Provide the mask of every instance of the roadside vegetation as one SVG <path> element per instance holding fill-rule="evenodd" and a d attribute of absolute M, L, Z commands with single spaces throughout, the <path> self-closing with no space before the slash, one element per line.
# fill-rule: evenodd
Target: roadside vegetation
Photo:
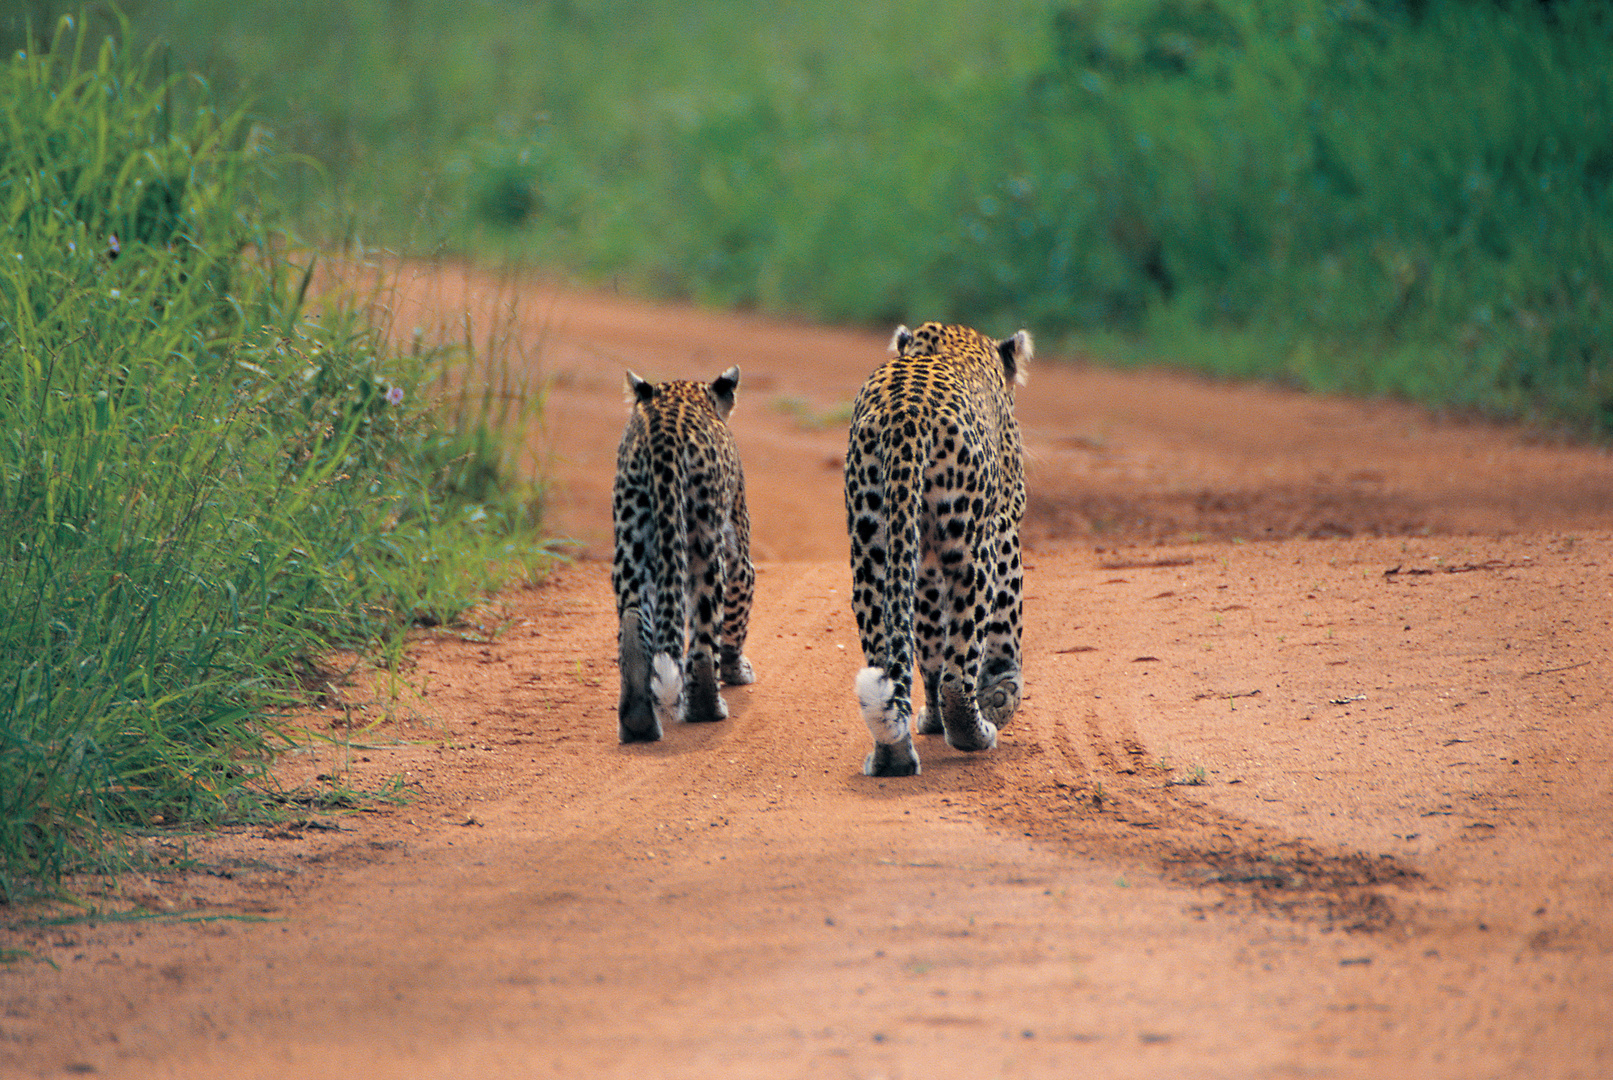
<path fill-rule="evenodd" d="M 1604 433 L 1613 428 L 1613 192 L 1613 14 L 1602 0 L 957 0 L 910 7 L 828 0 L 779 8 L 701 0 L 653 0 L 627 8 L 601 0 L 544 3 L 359 0 L 317 7 L 277 0 L 238 6 L 210 0 L 131 0 L 141 32 L 230 91 L 247 88 L 252 119 L 279 150 L 311 154 L 320 168 L 281 170 L 280 187 L 319 234 L 526 262 L 663 296 L 864 323 L 946 316 L 1005 331 L 1020 324 L 1113 362 L 1170 362 L 1316 389 L 1395 395 L 1437 406 Z"/>
<path fill-rule="evenodd" d="M 271 810 L 266 767 L 286 739 L 275 717 L 308 701 L 304 680 L 334 647 L 394 659 L 411 624 L 449 621 L 493 587 L 542 566 L 535 488 L 514 476 L 502 437 L 526 419 L 519 389 L 497 384 L 497 364 L 464 348 L 394 350 L 366 297 L 321 299 L 310 289 L 315 256 L 274 225 L 271 172 L 279 160 L 252 136 L 241 114 L 218 110 L 194 78 L 163 73 L 162 55 L 66 22 L 0 62 L 0 611 L 0 890 L 7 901 L 71 872 L 115 866 L 128 830 L 249 818 Z"/>

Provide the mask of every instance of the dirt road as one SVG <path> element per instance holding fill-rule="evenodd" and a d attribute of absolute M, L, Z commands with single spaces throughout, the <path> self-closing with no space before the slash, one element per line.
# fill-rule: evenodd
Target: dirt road
<path fill-rule="evenodd" d="M 516 294 L 485 280 L 447 273 L 401 283 L 399 326 L 503 322 L 549 380 L 548 420 L 533 449 L 555 469 L 554 519 L 583 555 L 543 585 L 509 591 L 469 626 L 421 638 L 401 696 L 349 687 L 347 717 L 391 719 L 285 763 L 287 779 L 335 774 L 364 789 L 403 773 L 416 799 L 385 813 L 320 814 L 295 827 L 156 841 L 162 863 L 102 901 L 109 912 L 140 902 L 166 916 L 42 925 L 13 910 L 0 944 L 27 954 L 0 970 L 0 1075 L 155 1077 L 1263 1077 L 1613 1077 L 1613 670 L 1613 462 L 1600 450 L 1549 445 L 1510 428 L 1433 421 L 1413 410 L 1040 359 L 1018 401 L 1030 453 L 1025 704 L 994 752 L 964 756 L 926 738 L 921 777 L 878 781 L 859 775 L 868 740 L 850 689 L 860 661 L 849 609 L 839 474 L 847 402 L 883 353 L 883 336 L 670 308 L 528 283 Z M 733 362 L 744 369 L 734 424 L 747 470 L 760 580 L 750 648 L 757 684 L 727 692 L 732 718 L 631 747 L 617 745 L 607 499 L 627 366 L 650 378 L 711 377 Z"/>

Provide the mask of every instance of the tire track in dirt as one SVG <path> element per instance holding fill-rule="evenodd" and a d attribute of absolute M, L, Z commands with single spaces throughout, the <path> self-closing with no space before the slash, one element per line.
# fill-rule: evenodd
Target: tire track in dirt
<path fill-rule="evenodd" d="M 1067 714 L 1054 717 L 1048 743 L 1058 764 L 1047 768 L 1019 767 L 1001 786 L 992 812 L 1022 834 L 1090 854 L 1099 850 L 1113 860 L 1155 866 L 1168 877 L 1192 888 L 1212 888 L 1217 899 L 1198 908 L 1243 904 L 1291 919 L 1314 920 L 1349 931 L 1385 930 L 1395 923 L 1398 892 L 1421 881 L 1423 875 L 1392 857 L 1345 851 L 1329 851 L 1248 819 L 1217 811 L 1187 794 L 1155 760 L 1130 723 L 1110 706 L 1081 714 L 1079 737 L 1071 732 L 1075 720 Z M 1043 717 L 1028 708 L 1018 735 L 1038 739 Z"/>
<path fill-rule="evenodd" d="M 1346 850 L 1327 850 L 1241 816 L 1219 812 L 1190 793 L 1198 789 L 1160 766 L 1164 755 L 1148 747 L 1129 711 L 1139 706 L 1105 688 L 1084 692 L 1090 703 L 1060 702 L 1056 708 L 1042 708 L 1049 696 L 1037 686 L 1037 670 L 1058 667 L 1062 656 L 1085 656 L 1097 648 L 1062 645 L 1071 629 L 1103 616 L 1099 607 L 1069 598 L 1056 582 L 1038 582 L 1035 566 L 1028 570 L 1029 588 L 1053 602 L 1044 606 L 1039 596 L 1027 600 L 1028 702 L 1004 738 L 1030 741 L 1035 762 L 1045 746 L 1051 763 L 1023 768 L 1001 786 L 990 811 L 1016 832 L 1085 852 L 1102 851 L 1115 860 L 1154 866 L 1179 883 L 1214 893 L 1210 906 L 1242 905 L 1296 919 L 1314 920 L 1352 930 L 1383 930 L 1395 922 L 1395 899 L 1422 876 L 1396 859 Z M 1108 557 L 1091 568 L 1098 575 L 1137 571 L 1192 572 L 1193 558 L 1144 555 L 1123 560 Z M 1129 666 L 1157 663 L 1160 658 L 1140 653 L 1125 658 Z M 1101 625 L 1086 626 L 1095 640 L 1108 636 Z"/>

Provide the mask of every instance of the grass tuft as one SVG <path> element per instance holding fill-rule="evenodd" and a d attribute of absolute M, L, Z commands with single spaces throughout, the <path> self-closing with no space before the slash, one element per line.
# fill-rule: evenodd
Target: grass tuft
<path fill-rule="evenodd" d="M 363 305 L 320 299 L 310 288 L 316 263 L 271 222 L 263 197 L 276 161 L 237 113 L 219 111 L 191 75 L 162 76 L 159 51 L 136 55 L 109 39 L 63 18 L 47 47 L 33 41 L 0 68 L 0 607 L 12 614 L 0 626 L 0 899 L 116 856 L 120 832 L 158 822 L 213 822 L 260 812 L 256 784 L 285 740 L 271 717 L 304 695 L 296 675 L 333 646 L 395 652 L 413 621 L 450 621 L 513 566 L 537 573 L 546 554 L 537 534 L 537 492 L 513 475 L 500 439 L 537 404 L 530 399 L 465 398 L 444 413 L 434 394 L 444 380 L 474 383 L 478 362 L 471 348 L 395 352 Z M 478 562 L 496 544 L 506 558 Z"/>

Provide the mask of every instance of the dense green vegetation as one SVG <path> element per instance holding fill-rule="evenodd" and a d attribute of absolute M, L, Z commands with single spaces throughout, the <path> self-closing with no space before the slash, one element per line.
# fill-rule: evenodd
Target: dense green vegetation
<path fill-rule="evenodd" d="M 1067 13 L 1058 24 L 1059 59 L 1043 84 L 1044 132 L 1020 167 L 1035 180 L 1022 197 L 1005 184 L 997 216 L 1026 239 L 980 286 L 984 306 L 1037 283 L 1084 299 L 1077 325 L 1136 324 L 1225 373 L 1284 377 L 1309 387 L 1400 394 L 1428 402 L 1564 420 L 1589 428 L 1613 429 L 1613 296 L 1613 11 L 1600 4 L 1427 3 L 1406 14 L 1352 2 L 1274 13 L 1191 0 L 1167 0 L 1136 23 L 1131 39 L 1118 41 L 1092 20 Z M 1086 159 L 1085 211 L 1070 214 L 1046 193 L 1050 164 L 1079 154 Z M 1071 267 L 1059 252 L 1072 241 L 1102 259 Z M 1004 251 L 989 240 L 979 246 L 978 266 Z"/>
<path fill-rule="evenodd" d="M 464 353 L 389 350 L 380 328 L 353 306 L 314 301 L 310 257 L 292 254 L 259 198 L 274 159 L 184 76 L 162 78 L 156 53 L 135 56 L 114 42 L 64 25 L 48 48 L 36 45 L 0 64 L 0 611 L 0 894 L 0 899 L 104 858 L 119 830 L 159 822 L 216 820 L 256 812 L 268 759 L 280 742 L 274 712 L 304 699 L 296 680 L 333 647 L 394 651 L 411 622 L 448 620 L 511 572 L 542 557 L 529 493 L 509 476 L 495 428 L 511 416 L 478 400 L 461 409 L 439 405 L 437 380 L 474 378 Z"/>
<path fill-rule="evenodd" d="M 250 87 L 254 119 L 279 148 L 311 152 L 330 172 L 287 170 L 281 178 L 309 223 L 331 235 L 514 256 L 654 293 L 871 323 L 944 316 L 1086 342 L 1114 359 L 1168 357 L 1226 374 L 1264 377 L 1607 430 L 1613 423 L 1608 291 L 1613 214 L 1613 14 L 1602 0 L 961 0 L 903 10 L 838 0 L 776 8 L 720 2 L 357 0 L 319 8 L 277 0 L 245 6 L 206 0 L 144 0 L 137 25 L 224 85 Z"/>

